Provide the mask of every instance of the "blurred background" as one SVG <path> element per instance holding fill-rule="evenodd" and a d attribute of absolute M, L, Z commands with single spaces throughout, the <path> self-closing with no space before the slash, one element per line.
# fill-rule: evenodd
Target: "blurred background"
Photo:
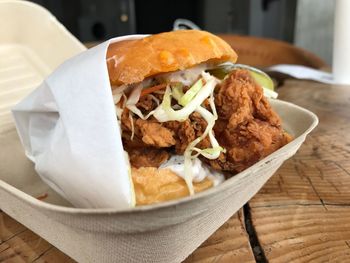
<path fill-rule="evenodd" d="M 136 33 L 155 33 L 172 30 L 175 19 L 180 18 L 189 19 L 203 29 L 215 33 L 225 33 L 256 36 L 281 40 L 294 44 L 305 49 L 310 50 L 331 65 L 332 52 L 334 1 L 324 0 L 190 0 L 103 0 L 86 0 L 82 1 L 58 0 L 35 0 L 34 2 L 39 4 L 50 10 L 73 34 L 83 42 L 101 41 L 115 36 Z"/>

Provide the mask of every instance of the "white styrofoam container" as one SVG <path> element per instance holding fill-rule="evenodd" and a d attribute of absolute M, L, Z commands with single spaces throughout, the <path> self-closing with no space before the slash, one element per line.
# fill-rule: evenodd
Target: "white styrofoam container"
<path fill-rule="evenodd" d="M 25 156 L 14 126 L 9 109 L 33 89 L 64 60 L 84 50 L 83 45 L 78 41 L 44 9 L 31 3 L 19 1 L 0 1 L 0 208 L 79 262 L 179 262 L 184 259 L 256 193 L 286 159 L 293 155 L 304 141 L 306 136 L 317 124 L 317 117 L 311 112 L 292 104 L 272 99 L 271 104 L 281 117 L 284 123 L 284 128 L 296 138 L 292 142 L 246 170 L 226 181 L 221 185 L 191 197 L 156 205 L 134 208 L 119 212 L 109 209 L 80 209 L 74 208 L 45 185 L 35 172 L 33 165 Z M 44 202 L 35 198 L 44 194 L 49 194 Z"/>
<path fill-rule="evenodd" d="M 0 120 L 1 130 L 5 129 L 5 126 L 12 127 L 13 125 L 12 118 L 8 111 L 9 107 L 13 105 L 41 83 L 41 81 L 66 59 L 87 49 L 72 35 L 45 9 L 32 3 L 23 1 L 12 1 L 2 0 L 0 3 L 0 87 L 1 91 Z"/>

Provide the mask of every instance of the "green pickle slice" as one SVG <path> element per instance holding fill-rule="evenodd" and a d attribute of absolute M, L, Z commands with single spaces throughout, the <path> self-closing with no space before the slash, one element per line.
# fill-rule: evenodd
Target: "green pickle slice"
<path fill-rule="evenodd" d="M 239 64 L 228 63 L 224 63 L 215 68 L 207 70 L 209 73 L 220 79 L 224 79 L 227 75 L 228 74 L 234 70 L 239 69 L 244 69 L 248 70 L 255 81 L 263 87 L 270 90 L 274 91 L 274 84 L 271 78 L 264 72 L 256 68 L 247 65 Z"/>

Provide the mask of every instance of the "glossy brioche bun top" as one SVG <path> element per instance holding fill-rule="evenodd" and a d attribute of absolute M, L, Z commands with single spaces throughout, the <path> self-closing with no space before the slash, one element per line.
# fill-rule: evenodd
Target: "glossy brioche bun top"
<path fill-rule="evenodd" d="M 186 69 L 204 62 L 209 62 L 218 63 L 228 61 L 235 63 L 237 59 L 237 55 L 229 45 L 222 39 L 212 34 L 205 31 L 193 30 L 177 30 L 179 31 L 168 32 L 149 36 L 142 39 L 122 41 L 110 44 L 107 53 L 107 63 L 111 85 L 115 85 L 130 84 L 139 82 L 150 76 L 162 73 Z"/>

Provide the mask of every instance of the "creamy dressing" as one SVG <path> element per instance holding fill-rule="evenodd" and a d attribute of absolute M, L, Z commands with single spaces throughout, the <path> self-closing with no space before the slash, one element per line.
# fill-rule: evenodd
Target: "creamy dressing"
<path fill-rule="evenodd" d="M 157 75 L 157 79 L 163 80 L 167 82 L 180 82 L 185 85 L 187 86 L 191 86 L 195 81 L 197 81 L 202 72 L 209 68 L 209 64 L 203 63 L 198 65 L 191 68 L 189 68 L 185 70 L 181 70 L 173 72 Z"/>
<path fill-rule="evenodd" d="M 196 158 L 192 161 L 192 181 L 195 182 L 200 182 L 206 178 L 207 177 L 212 181 L 214 186 L 215 186 L 221 183 L 225 180 L 224 175 L 212 169 L 205 164 L 200 160 L 200 159 Z M 160 167 L 162 169 L 166 168 L 169 169 L 185 180 L 186 176 L 184 169 L 184 156 L 177 155 L 173 155 L 167 162 L 163 163 Z"/>

